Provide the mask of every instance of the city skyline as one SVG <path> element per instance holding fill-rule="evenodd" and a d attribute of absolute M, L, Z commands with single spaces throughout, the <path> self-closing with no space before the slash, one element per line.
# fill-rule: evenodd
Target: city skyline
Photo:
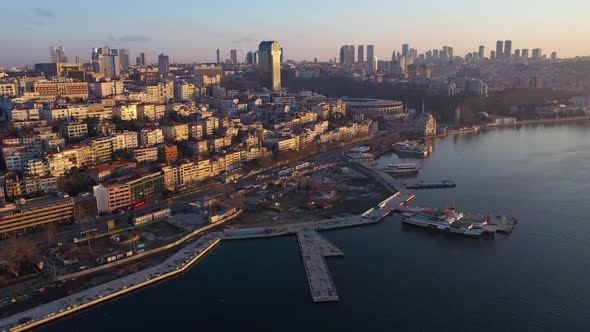
<path fill-rule="evenodd" d="M 374 0 L 359 7 L 350 1 L 312 3 L 306 0 L 293 4 L 265 4 L 245 13 L 225 11 L 235 2 L 230 0 L 228 4 L 209 4 L 205 7 L 181 1 L 171 4 L 167 7 L 129 4 L 106 0 L 104 9 L 110 6 L 119 10 L 110 12 L 109 25 L 92 16 L 68 15 L 84 6 L 70 1 L 63 1 L 47 6 L 44 2 L 34 0 L 21 3 L 5 4 L 6 23 L 14 28 L 0 32 L 0 40 L 4 46 L 0 50 L 0 66 L 11 67 L 49 61 L 48 47 L 62 44 L 72 59 L 78 55 L 83 63 L 90 59 L 92 47 L 128 48 L 132 58 L 144 51 L 151 55 L 148 63 L 155 63 L 157 54 L 168 53 L 171 62 L 215 62 L 215 49 L 223 49 L 227 55 L 231 49 L 236 49 L 242 62 L 247 51 L 256 50 L 260 40 L 279 40 L 288 52 L 285 60 L 313 60 L 314 56 L 323 62 L 338 56 L 339 47 L 346 44 L 375 45 L 375 55 L 379 59 L 389 59 L 393 49 L 399 50 L 402 44 L 408 43 L 422 53 L 429 49 L 440 49 L 444 45 L 453 46 L 458 57 L 477 50 L 481 44 L 491 51 L 497 40 L 513 40 L 512 50 L 541 48 L 548 54 L 555 51 L 561 57 L 590 56 L 590 36 L 578 32 L 590 30 L 590 24 L 582 15 L 590 9 L 590 4 L 581 1 L 567 0 L 561 3 L 524 1 L 514 3 L 503 0 L 490 5 L 473 4 L 460 0 L 440 4 L 428 0 L 420 6 L 390 3 Z M 203 10 L 224 12 L 223 20 L 216 15 L 205 15 L 198 20 L 188 20 L 195 13 Z M 362 28 L 337 25 L 343 20 L 363 22 Z M 245 14 L 249 20 L 266 22 L 245 27 L 239 23 Z M 200 31 L 190 42 L 179 30 Z M 549 21 L 539 24 L 542 17 L 552 17 Z M 171 21 L 183 22 L 182 26 L 165 23 Z M 570 11 L 559 10 L 569 5 Z M 268 26 L 279 27 L 273 31 Z M 402 12 L 406 15 L 390 15 Z"/>

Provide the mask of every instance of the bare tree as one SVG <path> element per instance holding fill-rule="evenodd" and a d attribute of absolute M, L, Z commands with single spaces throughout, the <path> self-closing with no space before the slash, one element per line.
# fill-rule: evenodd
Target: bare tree
<path fill-rule="evenodd" d="M 52 245 L 55 243 L 57 237 L 57 233 L 58 227 L 55 223 L 51 223 L 46 225 L 45 232 L 46 237 L 49 243 Z"/>
<path fill-rule="evenodd" d="M 83 230 L 86 235 L 88 245 L 90 254 L 93 255 L 93 253 L 91 243 L 91 232 L 95 227 L 94 218 L 89 216 L 85 216 L 79 220 L 79 224 L 81 225 Z"/>
<path fill-rule="evenodd" d="M 0 260 L 5 261 L 8 269 L 15 277 L 19 277 L 20 269 L 23 264 L 28 261 L 31 261 L 35 252 L 35 244 L 28 239 L 24 238 L 14 238 L 14 237 L 7 240 L 6 245 L 0 249 Z"/>

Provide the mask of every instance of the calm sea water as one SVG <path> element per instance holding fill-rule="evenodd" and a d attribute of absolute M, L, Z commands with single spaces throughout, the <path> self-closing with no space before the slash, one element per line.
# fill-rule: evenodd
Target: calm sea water
<path fill-rule="evenodd" d="M 131 330 L 204 331 L 234 330 L 257 331 L 378 331 L 485 330 L 489 331 L 590 330 L 590 127 L 582 125 L 560 125 L 493 130 L 470 136 L 451 137 L 436 141 L 434 156 L 423 161 L 410 159 L 406 161 L 424 163 L 419 179 L 430 180 L 452 179 L 459 185 L 456 189 L 420 191 L 413 205 L 443 207 L 455 203 L 458 209 L 486 213 L 502 213 L 520 218 L 513 235 L 473 239 L 435 233 L 401 224 L 399 216 L 394 216 L 379 225 L 326 232 L 322 233 L 344 251 L 344 258 L 328 258 L 328 264 L 340 297 L 339 303 L 314 304 L 311 300 L 295 237 L 223 243 L 187 273 L 44 327 L 48 331 L 127 331 Z M 394 154 L 379 160 L 382 166 L 399 160 Z"/>

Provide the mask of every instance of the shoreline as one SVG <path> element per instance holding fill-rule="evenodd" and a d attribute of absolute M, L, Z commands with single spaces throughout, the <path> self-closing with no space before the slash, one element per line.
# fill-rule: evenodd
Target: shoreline
<path fill-rule="evenodd" d="M 140 271 L 122 278 L 116 279 L 110 282 L 93 287 L 81 292 L 45 304 L 28 310 L 16 315 L 0 320 L 0 328 L 4 331 L 24 331 L 39 326 L 85 309 L 136 290 L 184 272 L 206 254 L 216 247 L 220 242 L 220 238 L 216 238 L 185 263 L 183 263 L 175 269 L 152 278 L 148 277 L 145 281 L 128 286 L 124 286 L 118 290 L 107 295 L 99 295 L 94 299 L 82 304 L 70 304 L 67 300 L 80 296 L 81 293 L 88 293 L 104 287 L 115 281 L 132 280 L 141 274 L 145 274 L 148 270 L 159 267 L 171 260 L 177 255 L 182 254 L 182 250 L 160 265 Z M 61 308 L 58 312 L 53 311 L 43 315 L 41 319 L 32 319 L 24 323 L 19 324 L 20 319 L 29 318 L 26 314 L 32 314 L 36 311 L 42 311 L 51 305 L 58 306 L 68 305 L 65 309 Z M 15 322 L 9 322 L 17 318 L 18 315 L 21 318 Z M 193 249 L 188 246 L 183 249 Z M 198 244 L 197 240 L 194 244 Z"/>
<path fill-rule="evenodd" d="M 443 138 L 451 136 L 475 134 L 482 130 L 490 129 L 503 128 L 515 127 L 531 125 L 535 125 L 556 124 L 574 122 L 581 122 L 590 121 L 590 116 L 586 116 L 582 117 L 573 117 L 567 118 L 549 119 L 527 120 L 523 120 L 517 121 L 513 123 L 499 124 L 484 124 L 480 125 L 478 129 L 473 128 L 469 128 L 462 130 L 458 130 L 446 133 L 436 134 L 431 135 L 423 137 L 423 139 L 427 140 Z"/>
<path fill-rule="evenodd" d="M 184 272 L 215 247 L 223 240 L 240 240 L 257 239 L 291 235 L 301 231 L 310 230 L 319 231 L 346 228 L 377 224 L 394 212 L 391 207 L 406 203 L 414 198 L 414 194 L 405 195 L 406 190 L 396 191 L 378 204 L 359 215 L 352 215 L 348 217 L 338 217 L 312 223 L 304 223 L 258 228 L 250 228 L 210 233 L 185 246 L 171 257 L 159 264 L 87 289 L 65 297 L 41 305 L 0 320 L 0 331 L 24 331 L 30 329 L 128 293 Z M 212 224 L 195 231 L 175 242 L 175 246 L 219 224 Z M 378 170 L 361 167 L 366 173 L 375 172 L 373 179 L 391 191 L 394 186 L 379 179 Z M 241 211 L 223 220 L 220 224 L 240 214 Z M 22 319 L 28 319 L 25 323 L 20 323 Z"/>

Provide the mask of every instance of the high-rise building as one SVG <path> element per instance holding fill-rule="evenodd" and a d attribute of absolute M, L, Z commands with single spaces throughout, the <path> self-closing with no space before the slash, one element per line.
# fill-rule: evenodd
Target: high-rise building
<path fill-rule="evenodd" d="M 68 59 L 65 53 L 65 50 L 63 46 L 59 46 L 57 47 L 50 47 L 51 62 L 56 63 L 67 63 Z"/>
<path fill-rule="evenodd" d="M 445 47 L 449 58 L 450 59 L 452 60 L 454 56 L 454 49 L 453 47 L 445 46 L 442 48 L 445 49 Z"/>
<path fill-rule="evenodd" d="M 363 63 L 364 61 L 364 45 L 359 45 L 358 47 L 358 51 L 357 60 L 359 63 Z"/>
<path fill-rule="evenodd" d="M 280 61 L 281 55 L 281 49 L 277 41 L 262 41 L 259 46 L 259 71 L 262 84 L 266 87 L 275 91 L 281 91 L 281 65 Z"/>
<path fill-rule="evenodd" d="M 50 58 L 52 63 L 56 63 L 59 62 L 58 58 L 57 51 L 56 47 L 52 47 L 54 46 L 50 47 Z"/>
<path fill-rule="evenodd" d="M 120 61 L 121 66 L 130 66 L 130 60 L 129 49 L 123 48 L 124 49 L 119 49 L 119 53 Z"/>
<path fill-rule="evenodd" d="M 370 63 L 371 65 L 371 69 L 375 71 L 377 71 L 378 67 L 378 58 L 375 56 L 373 56 Z"/>
<path fill-rule="evenodd" d="M 280 52 L 281 50 L 280 60 L 281 65 L 284 61 L 284 50 L 281 46 Z"/>
<path fill-rule="evenodd" d="M 552 61 L 556 61 L 557 59 L 557 52 L 552 52 L 551 55 L 551 59 Z"/>
<path fill-rule="evenodd" d="M 102 48 L 93 48 L 92 57 L 91 56 L 93 68 L 96 73 L 103 74 L 107 78 L 120 77 L 120 64 L 118 52 L 117 50 L 113 50 L 107 47 Z"/>
<path fill-rule="evenodd" d="M 542 56 L 542 49 L 538 48 L 536 48 L 532 50 L 532 58 L 536 59 L 540 59 Z"/>
<path fill-rule="evenodd" d="M 142 61 L 142 57 L 141 56 L 137 56 L 136 59 L 136 66 L 140 66 L 143 65 Z"/>
<path fill-rule="evenodd" d="M 496 52 L 492 50 L 490 52 L 490 59 L 492 59 L 492 60 L 496 58 Z"/>
<path fill-rule="evenodd" d="M 141 65 L 146 66 L 148 65 L 148 56 L 147 52 L 143 51 L 145 52 L 140 52 L 141 64 Z"/>
<path fill-rule="evenodd" d="M 223 53 L 221 49 L 217 49 L 216 52 L 216 60 L 217 64 L 222 64 L 224 62 Z"/>
<path fill-rule="evenodd" d="M 230 57 L 233 65 L 237 65 L 238 63 L 237 50 L 233 49 L 231 50 L 230 51 Z"/>
<path fill-rule="evenodd" d="M 340 63 L 345 64 L 353 64 L 355 59 L 354 49 L 354 45 L 343 45 L 340 50 Z"/>
<path fill-rule="evenodd" d="M 169 56 L 162 53 L 158 57 L 158 68 L 160 73 L 163 74 L 168 74 L 170 71 L 169 60 Z"/>
<path fill-rule="evenodd" d="M 504 50 L 503 54 L 504 58 L 510 59 L 510 58 L 512 54 L 512 41 L 510 40 L 506 40 L 504 43 Z"/>
<path fill-rule="evenodd" d="M 496 58 L 500 58 L 502 57 L 503 49 L 503 41 L 499 40 L 496 43 L 496 53 L 495 51 Z"/>
<path fill-rule="evenodd" d="M 404 57 L 408 57 L 409 55 L 409 44 L 403 44 L 402 47 L 402 56 Z"/>
<path fill-rule="evenodd" d="M 372 63 L 374 59 L 374 45 L 367 45 L 367 60 L 371 66 L 372 67 L 373 67 L 373 63 Z"/>
<path fill-rule="evenodd" d="M 521 56 L 524 60 L 528 59 L 529 55 L 529 49 L 522 49 L 521 54 Z"/>
<path fill-rule="evenodd" d="M 349 45 L 349 54 L 348 52 L 349 59 L 349 63 L 354 63 L 355 61 L 355 45 Z"/>
<path fill-rule="evenodd" d="M 483 59 L 485 56 L 485 46 L 481 45 L 483 46 L 479 46 L 479 54 L 478 52 L 479 58 Z"/>
<path fill-rule="evenodd" d="M 521 53 L 520 49 L 516 49 L 514 53 L 515 58 L 520 58 L 521 54 Z"/>

